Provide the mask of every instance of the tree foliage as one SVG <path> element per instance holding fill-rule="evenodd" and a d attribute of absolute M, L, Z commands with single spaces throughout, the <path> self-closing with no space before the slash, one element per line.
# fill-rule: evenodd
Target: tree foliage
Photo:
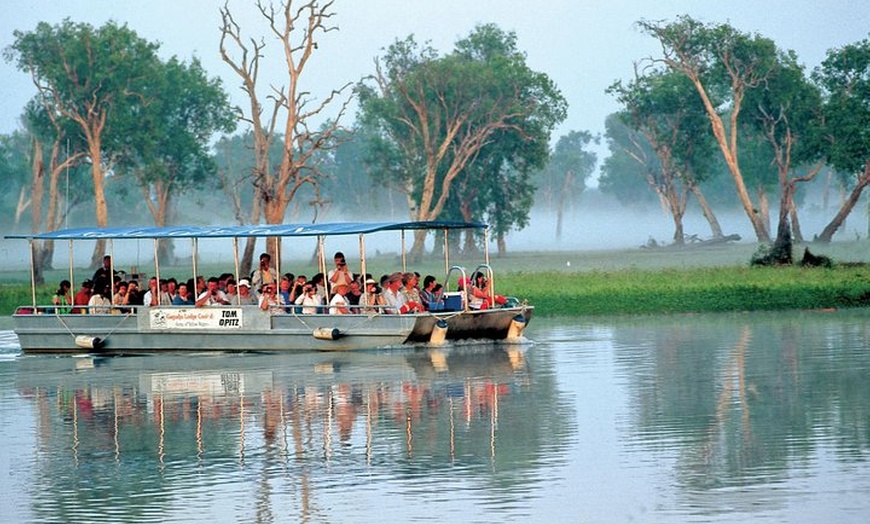
<path fill-rule="evenodd" d="M 523 179 L 535 165 L 542 165 L 550 132 L 565 117 L 565 101 L 547 75 L 530 70 L 525 62 L 525 55 L 517 50 L 515 34 L 503 32 L 492 24 L 476 27 L 468 37 L 457 42 L 455 52 L 442 56 L 429 46 L 421 46 L 411 37 L 394 42 L 376 63 L 374 83 L 360 86 L 361 121 L 371 131 L 374 162 L 393 186 L 406 193 L 411 219 L 430 220 L 441 217 L 461 177 L 465 177 L 465 189 L 477 191 L 473 207 L 482 210 L 505 203 L 496 186 L 509 184 L 508 175 L 518 171 Z M 523 221 L 521 208 L 510 216 L 494 216 L 501 230 Z M 426 232 L 416 234 L 412 253 L 419 255 L 422 251 Z M 469 203 L 472 199 L 459 197 L 456 208 Z M 510 148 L 505 145 L 510 140 L 521 147 Z"/>

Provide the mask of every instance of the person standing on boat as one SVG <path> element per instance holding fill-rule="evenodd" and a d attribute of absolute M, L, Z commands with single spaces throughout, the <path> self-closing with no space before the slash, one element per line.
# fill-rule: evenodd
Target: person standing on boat
<path fill-rule="evenodd" d="M 92 278 L 94 285 L 94 290 L 101 291 L 106 286 L 113 286 L 113 280 L 111 276 L 112 269 L 111 256 L 106 254 L 103 258 L 103 265 L 96 270 Z M 119 273 L 115 270 L 115 278 Z"/>
<path fill-rule="evenodd" d="M 227 305 L 229 304 L 224 293 L 218 289 L 218 278 L 214 277 L 208 278 L 206 289 L 197 298 L 195 305 L 197 307 Z"/>
<path fill-rule="evenodd" d="M 345 256 L 342 252 L 336 252 L 334 256 L 334 261 L 335 267 L 327 273 L 327 278 L 331 291 L 335 294 L 335 288 L 340 284 L 344 284 L 345 286 L 349 286 L 353 279 L 352 273 L 348 268 Z"/>
<path fill-rule="evenodd" d="M 271 257 L 269 254 L 264 252 L 259 256 L 259 266 L 253 273 L 251 281 L 254 289 L 260 290 L 267 284 L 275 285 L 276 281 L 277 272 L 271 264 Z"/>

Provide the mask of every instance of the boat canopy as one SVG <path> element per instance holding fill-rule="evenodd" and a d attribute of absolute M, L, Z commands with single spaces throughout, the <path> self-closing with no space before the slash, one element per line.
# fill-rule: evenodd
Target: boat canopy
<path fill-rule="evenodd" d="M 410 221 L 408 222 L 344 222 L 324 223 L 266 224 L 243 226 L 183 226 L 149 227 L 93 228 L 74 228 L 41 233 L 13 234 L 4 236 L 9 239 L 49 240 L 145 239 L 188 238 L 233 238 L 256 237 L 298 237 L 356 235 L 387 231 L 417 230 L 424 229 L 438 230 L 451 229 L 486 229 L 489 225 L 477 222 L 441 221 Z"/>

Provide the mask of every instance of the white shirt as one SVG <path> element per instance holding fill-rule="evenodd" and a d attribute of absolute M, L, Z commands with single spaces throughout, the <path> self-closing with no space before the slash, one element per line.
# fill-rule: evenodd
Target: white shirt
<path fill-rule="evenodd" d="M 340 294 L 335 294 L 329 304 L 329 314 L 347 314 L 344 312 L 340 311 L 340 308 L 347 308 L 349 305 L 345 297 Z"/>
<path fill-rule="evenodd" d="M 318 314 L 318 306 L 322 305 L 323 301 L 321 296 L 317 294 L 310 295 L 304 294 L 296 298 L 295 304 L 305 306 L 301 309 L 303 314 Z"/>

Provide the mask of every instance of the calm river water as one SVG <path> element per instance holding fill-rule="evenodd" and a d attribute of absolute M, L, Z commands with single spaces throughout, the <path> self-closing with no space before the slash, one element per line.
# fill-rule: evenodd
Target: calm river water
<path fill-rule="evenodd" d="M 835 312 L 675 316 L 583 321 L 534 318 L 526 334 L 534 343 L 519 346 L 464 345 L 442 350 L 417 349 L 343 354 L 167 356 L 109 358 L 19 356 L 14 334 L 0 331 L 0 522 L 592 522 L 867 523 L 870 519 L 870 321 L 866 310 Z"/>

